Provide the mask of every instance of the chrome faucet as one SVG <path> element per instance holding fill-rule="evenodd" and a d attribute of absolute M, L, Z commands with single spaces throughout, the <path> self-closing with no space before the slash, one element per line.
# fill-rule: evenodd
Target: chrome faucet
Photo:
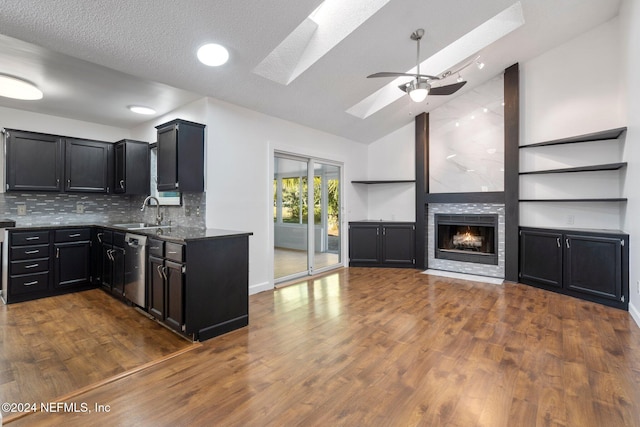
<path fill-rule="evenodd" d="M 143 202 L 142 206 L 140 210 L 144 211 L 147 204 L 150 200 L 155 200 L 156 204 L 156 225 L 161 225 L 162 219 L 163 221 L 163 216 L 161 212 L 160 211 L 160 206 L 159 202 L 157 198 L 153 196 L 147 196 Z"/>

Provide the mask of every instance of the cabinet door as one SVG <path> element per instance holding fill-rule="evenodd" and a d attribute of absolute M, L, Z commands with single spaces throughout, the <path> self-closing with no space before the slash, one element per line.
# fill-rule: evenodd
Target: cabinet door
<path fill-rule="evenodd" d="M 389 265 L 411 265 L 415 264 L 415 226 L 411 224 L 384 224 L 382 227 L 382 263 Z"/>
<path fill-rule="evenodd" d="M 59 288 L 71 288 L 77 286 L 87 285 L 90 281 L 91 249 L 89 240 L 84 242 L 62 243 L 54 243 L 54 249 L 55 253 L 54 260 L 54 287 Z"/>
<path fill-rule="evenodd" d="M 103 233 L 102 229 L 92 229 L 91 234 L 92 245 L 91 250 L 91 275 L 93 283 L 97 285 L 101 284 L 102 267 L 103 259 L 103 241 L 102 241 L 104 233 Z"/>
<path fill-rule="evenodd" d="M 165 303 L 166 311 L 165 322 L 168 326 L 177 331 L 182 332 L 185 321 L 184 304 L 184 280 L 183 265 L 181 264 L 166 260 L 165 263 L 166 283 Z"/>
<path fill-rule="evenodd" d="M 113 279 L 113 262 L 111 257 L 112 255 L 112 245 L 107 244 L 103 243 L 101 248 L 102 258 L 102 264 L 100 284 L 107 292 L 111 292 Z"/>
<path fill-rule="evenodd" d="M 124 293 L 125 273 L 125 264 L 124 260 L 125 254 L 125 249 L 120 247 L 114 246 L 112 254 L 113 261 L 112 282 L 112 293 L 116 295 L 121 297 Z"/>
<path fill-rule="evenodd" d="M 158 191 L 175 191 L 178 187 L 178 158 L 177 145 L 178 131 L 175 124 L 164 128 L 158 129 L 157 134 L 157 187 Z"/>
<path fill-rule="evenodd" d="M 65 191 L 89 192 L 108 193 L 110 188 L 109 181 L 110 172 L 109 153 L 112 144 L 95 141 L 87 141 L 83 140 L 67 139 L 65 146 Z"/>
<path fill-rule="evenodd" d="M 6 150 L 7 156 L 6 166 L 7 170 L 7 190 L 22 191 L 62 191 L 62 144 L 60 138 L 51 135 L 14 131 L 8 131 Z"/>
<path fill-rule="evenodd" d="M 523 283 L 561 288 L 563 275 L 562 244 L 563 234 L 545 231 L 521 230 L 520 235 L 520 278 Z"/>
<path fill-rule="evenodd" d="M 355 265 L 357 264 L 364 265 L 368 264 L 375 265 L 380 263 L 380 246 L 379 242 L 380 226 L 377 224 L 350 224 L 349 229 L 349 252 L 350 264 Z"/>
<path fill-rule="evenodd" d="M 164 287 L 164 277 L 163 272 L 164 262 L 162 258 L 150 256 L 148 258 L 147 278 L 148 282 L 148 295 L 149 313 L 158 320 L 164 320 L 165 316 L 165 310 L 164 306 L 165 302 Z"/>
<path fill-rule="evenodd" d="M 590 236 L 566 234 L 564 245 L 565 262 L 564 275 L 564 285 L 567 289 L 619 301 L 622 295 L 622 245 L 620 239 L 612 237 Z"/>
<path fill-rule="evenodd" d="M 114 147 L 114 183 L 113 192 L 119 194 L 126 193 L 126 144 L 122 142 L 118 142 Z"/>

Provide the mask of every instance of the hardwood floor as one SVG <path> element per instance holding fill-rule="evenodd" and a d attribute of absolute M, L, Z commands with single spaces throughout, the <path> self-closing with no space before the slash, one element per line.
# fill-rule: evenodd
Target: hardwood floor
<path fill-rule="evenodd" d="M 640 331 L 627 312 L 518 284 L 494 285 L 426 275 L 414 270 L 350 268 L 323 277 L 250 297 L 250 326 L 207 341 L 191 351 L 68 399 L 67 404 L 87 404 L 92 413 L 34 413 L 13 422 L 12 426 L 150 425 L 283 426 L 347 425 L 352 426 L 640 426 Z M 109 412 L 94 412 L 94 404 L 109 405 Z"/>
<path fill-rule="evenodd" d="M 0 304 L 0 402 L 47 402 L 86 386 L 130 370 L 193 345 L 101 290 L 95 289 L 87 291 L 9 305 Z M 10 414 L 3 410 L 5 420 Z"/>

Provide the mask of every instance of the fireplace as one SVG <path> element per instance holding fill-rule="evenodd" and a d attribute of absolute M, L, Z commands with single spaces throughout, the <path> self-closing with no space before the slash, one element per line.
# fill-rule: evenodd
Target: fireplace
<path fill-rule="evenodd" d="M 444 214 L 436 214 L 434 218 L 435 224 L 435 258 L 481 264 L 498 265 L 498 235 L 497 231 L 498 215 Z"/>

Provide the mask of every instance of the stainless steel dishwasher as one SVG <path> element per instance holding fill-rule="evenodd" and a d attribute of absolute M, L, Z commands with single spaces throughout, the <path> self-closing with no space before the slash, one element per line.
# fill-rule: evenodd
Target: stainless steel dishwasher
<path fill-rule="evenodd" d="M 125 266 L 124 297 L 133 303 L 141 307 L 146 309 L 146 253 L 147 237 L 145 236 L 126 233 L 125 240 L 127 246 L 125 249 Z"/>

